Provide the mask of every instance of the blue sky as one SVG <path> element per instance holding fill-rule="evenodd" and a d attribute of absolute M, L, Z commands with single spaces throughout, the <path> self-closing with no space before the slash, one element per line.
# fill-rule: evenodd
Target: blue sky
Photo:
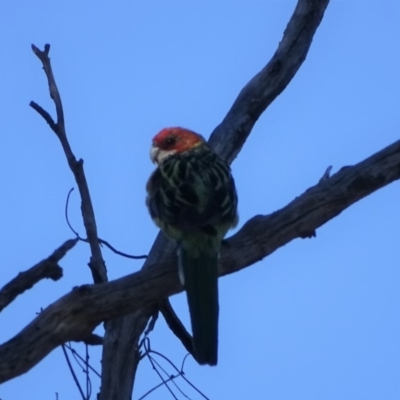
<path fill-rule="evenodd" d="M 208 136 L 225 115 L 243 85 L 264 66 L 275 51 L 296 1 L 181 1 L 59 2 L 22 0 L 0 4 L 0 29 L 2 61 L 0 67 L 1 133 L 0 137 L 2 186 L 0 217 L 2 225 L 0 286 L 53 251 L 61 243 L 72 236 L 63 218 L 66 193 L 75 185 L 58 142 L 46 124 L 28 105 L 30 99 L 53 111 L 41 66 L 29 46 L 50 43 L 53 66 L 64 103 L 69 139 L 77 157 L 83 157 L 94 204 L 100 235 L 121 250 L 134 254 L 147 253 L 157 232 L 144 207 L 145 183 L 153 168 L 148 156 L 151 139 L 164 126 L 181 125 Z M 400 333 L 399 206 L 400 186 L 396 182 L 351 207 L 317 231 L 317 239 L 294 241 L 256 265 L 220 280 L 220 354 L 217 368 L 200 367 L 191 359 L 186 360 L 186 376 L 211 399 L 336 400 L 400 399 Z M 306 60 L 291 84 L 261 117 L 232 167 L 239 193 L 241 226 L 250 216 L 274 212 L 316 183 L 330 164 L 334 171 L 363 159 L 399 139 L 400 2 L 390 1 L 332 0 Z M 65 277 L 57 282 L 41 282 L 0 314 L 0 342 L 6 341 L 24 327 L 40 310 L 77 285 L 91 282 L 87 247 L 81 243 L 62 262 Z M 56 350 L 30 372 L 0 387 L 1 400 L 48 399 L 80 399 L 60 350 Z M 152 346 L 179 365 L 186 352 L 160 319 L 151 338 Z M 142 263 L 122 259 L 104 251 L 110 278 L 114 279 L 140 269 Z M 146 360 L 140 366 L 133 398 L 138 398 L 159 381 Z M 83 233 L 77 193 L 71 200 L 71 221 Z M 180 316 L 188 323 L 186 300 L 182 294 L 171 299 Z M 146 398 L 153 400 L 171 398 L 164 387 Z M 99 367 L 100 351 L 92 348 L 91 365 Z M 193 399 L 201 398 L 183 384 L 186 394 Z M 93 391 L 97 393 L 99 381 L 93 377 Z"/>

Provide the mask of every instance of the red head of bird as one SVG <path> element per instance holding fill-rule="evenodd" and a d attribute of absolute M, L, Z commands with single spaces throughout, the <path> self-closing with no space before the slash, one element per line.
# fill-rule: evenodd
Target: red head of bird
<path fill-rule="evenodd" d="M 159 164 L 165 159 L 173 155 L 195 148 L 205 142 L 205 139 L 200 135 L 187 129 L 178 127 L 174 127 L 170 128 L 166 128 L 160 131 L 153 139 L 150 154 L 150 158 L 154 163 Z"/>

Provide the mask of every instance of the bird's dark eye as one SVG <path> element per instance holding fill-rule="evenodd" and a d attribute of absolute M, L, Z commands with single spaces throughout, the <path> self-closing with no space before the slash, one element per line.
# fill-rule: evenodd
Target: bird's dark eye
<path fill-rule="evenodd" d="M 175 145 L 176 141 L 177 140 L 173 137 L 169 137 L 165 140 L 165 144 L 170 147 L 171 146 Z"/>

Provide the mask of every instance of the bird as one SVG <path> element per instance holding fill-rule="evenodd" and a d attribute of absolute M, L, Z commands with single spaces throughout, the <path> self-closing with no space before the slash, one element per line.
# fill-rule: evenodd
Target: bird
<path fill-rule="evenodd" d="M 235 227 L 238 222 L 238 197 L 229 164 L 217 155 L 202 136 L 188 129 L 179 127 L 163 128 L 153 139 L 150 152 L 150 158 L 157 166 L 148 181 L 146 187 L 147 193 L 146 202 L 151 218 L 166 236 L 177 243 L 179 278 L 186 291 L 192 330 L 194 357 L 200 365 L 216 365 L 218 360 L 218 321 L 219 313 L 218 290 L 218 263 L 221 244 L 228 230 Z"/>

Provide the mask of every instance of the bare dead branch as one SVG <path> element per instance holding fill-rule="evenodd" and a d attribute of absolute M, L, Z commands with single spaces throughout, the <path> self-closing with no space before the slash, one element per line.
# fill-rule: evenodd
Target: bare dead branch
<path fill-rule="evenodd" d="M 242 90 L 225 118 L 212 134 L 209 141 L 212 146 L 222 157 L 230 162 L 237 156 L 250 133 L 252 128 L 259 117 L 272 102 L 284 89 L 294 76 L 306 57 L 316 31 L 322 19 L 329 0 L 298 0 L 297 5 L 284 33 L 282 40 L 272 58 L 268 63 Z M 138 311 L 133 315 L 108 323 L 110 330 L 105 334 L 103 352 L 103 371 L 102 375 L 100 400 L 107 400 L 111 398 L 117 398 L 121 400 L 127 400 L 131 398 L 134 376 L 131 370 L 126 370 L 126 364 L 133 363 L 135 373 L 139 360 L 136 349 L 132 342 L 139 343 L 140 336 L 147 325 L 147 321 L 151 315 L 151 311 L 144 309 Z M 163 236 L 159 234 L 143 267 L 145 268 L 160 261 L 171 251 L 172 245 L 167 242 Z M 114 331 L 119 333 L 119 341 L 115 342 L 115 335 Z M 131 334 L 137 332 L 136 338 Z"/>
<path fill-rule="evenodd" d="M 168 326 L 175 335 L 181 342 L 187 351 L 196 359 L 196 356 L 194 352 L 193 346 L 192 337 L 178 317 L 173 309 L 172 305 L 168 299 L 164 299 L 160 308 L 160 310 Z"/>
<path fill-rule="evenodd" d="M 134 274 L 107 283 L 77 287 L 44 310 L 31 323 L 12 339 L 0 346 L 0 383 L 22 374 L 31 368 L 56 347 L 68 341 L 80 341 L 88 337 L 96 326 L 102 322 L 129 314 L 142 309 L 150 309 L 167 297 L 182 291 L 176 268 L 176 255 L 172 251 L 166 257 Z M 222 248 L 220 276 L 236 272 L 255 263 L 291 241 L 302 236 L 303 232 L 313 231 L 362 198 L 400 178 L 400 140 L 354 166 L 343 168 L 330 178 L 310 188 L 282 209 L 267 216 L 259 215 L 249 220 L 238 233 L 228 239 L 229 246 Z"/>
<path fill-rule="evenodd" d="M 37 111 L 48 124 L 52 130 L 56 133 L 57 131 L 57 125 L 54 121 L 50 114 L 34 101 L 31 101 L 29 105 L 36 111 Z"/>
<path fill-rule="evenodd" d="M 222 157 L 231 162 L 236 158 L 250 133 L 255 123 L 268 106 L 277 98 L 291 81 L 306 58 L 315 33 L 323 17 L 330 0 L 299 0 L 292 16 L 285 30 L 282 40 L 272 58 L 262 70 L 250 80 L 240 93 L 226 116 L 220 125 L 216 127 L 211 136 L 209 142 Z"/>
<path fill-rule="evenodd" d="M 48 257 L 24 272 L 20 273 L 0 290 L 0 312 L 12 302 L 14 301 L 16 297 L 23 293 L 27 290 L 31 288 L 42 279 L 48 278 L 56 281 L 62 277 L 63 273 L 62 268 L 57 264 L 65 255 L 68 251 L 74 247 L 77 242 L 77 239 L 70 239 L 65 242 L 59 247 Z"/>
<path fill-rule="evenodd" d="M 48 80 L 50 95 L 55 104 L 57 117 L 57 130 L 55 133 L 59 136 L 61 136 L 65 139 L 62 143 L 63 146 L 70 147 L 66 138 L 65 126 L 64 119 L 64 113 L 61 98 L 56 84 L 51 65 L 49 56 L 50 46 L 49 44 L 46 44 L 43 51 L 42 51 L 36 46 L 32 44 L 32 50 L 42 63 L 45 74 Z M 68 155 L 74 157 L 70 148 L 69 148 Z"/>
<path fill-rule="evenodd" d="M 89 263 L 94 281 L 96 283 L 107 281 L 107 273 L 100 246 L 98 239 L 96 222 L 90 194 L 84 171 L 83 160 L 77 160 L 70 146 L 66 133 L 64 118 L 64 114 L 61 97 L 55 80 L 49 56 L 50 45 L 46 44 L 43 51 L 36 46 L 32 44 L 32 50 L 42 63 L 44 71 L 48 81 L 50 95 L 55 105 L 57 118 L 57 122 L 54 121 L 48 112 L 35 102 L 30 102 L 30 106 L 41 115 L 50 126 L 58 138 L 62 146 L 70 168 L 75 178 L 81 197 L 81 208 L 83 220 L 87 236 L 91 251 L 91 259 Z"/>

